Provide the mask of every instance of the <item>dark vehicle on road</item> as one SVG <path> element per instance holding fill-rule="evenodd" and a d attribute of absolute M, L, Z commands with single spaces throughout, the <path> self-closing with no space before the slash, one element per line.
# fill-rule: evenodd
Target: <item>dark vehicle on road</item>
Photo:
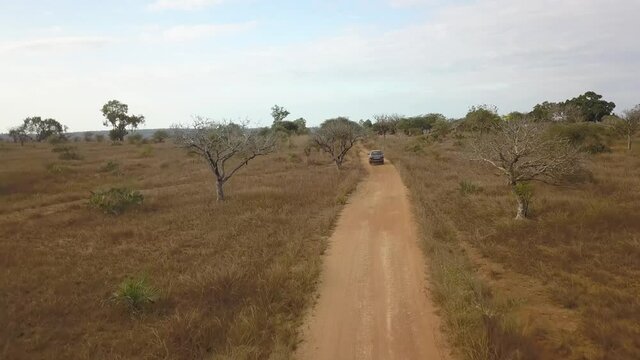
<path fill-rule="evenodd" d="M 384 156 L 383 151 L 379 150 L 372 150 L 369 154 L 369 163 L 372 164 L 384 164 Z"/>

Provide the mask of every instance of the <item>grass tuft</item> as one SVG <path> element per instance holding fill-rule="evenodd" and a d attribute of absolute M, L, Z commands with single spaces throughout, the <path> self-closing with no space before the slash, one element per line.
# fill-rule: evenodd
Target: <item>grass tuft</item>
<path fill-rule="evenodd" d="M 478 185 L 466 180 L 461 180 L 459 183 L 458 189 L 461 195 L 465 196 L 467 195 L 471 195 L 479 193 L 482 191 L 482 188 Z"/>
<path fill-rule="evenodd" d="M 158 297 L 158 292 L 149 282 L 147 276 L 140 276 L 136 277 L 129 277 L 123 281 L 113 295 L 113 299 L 117 302 L 125 304 L 131 311 L 135 313 L 143 311 L 145 307 L 155 302 Z"/>

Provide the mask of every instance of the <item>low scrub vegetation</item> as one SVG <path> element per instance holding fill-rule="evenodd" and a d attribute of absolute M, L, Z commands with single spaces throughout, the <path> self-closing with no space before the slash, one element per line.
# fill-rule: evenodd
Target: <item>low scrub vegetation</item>
<path fill-rule="evenodd" d="M 118 162 L 111 160 L 108 161 L 108 162 L 99 168 L 99 171 L 102 172 L 118 172 L 120 168 L 120 164 Z"/>
<path fill-rule="evenodd" d="M 53 147 L 51 152 L 58 153 L 59 160 L 82 160 L 83 158 L 78 152 L 76 146 L 64 145 L 60 144 Z"/>
<path fill-rule="evenodd" d="M 552 126 L 549 130 L 550 134 L 559 137 L 567 139 L 573 145 L 577 147 L 584 152 L 595 154 L 609 152 L 613 133 L 612 129 L 607 127 L 602 124 L 586 123 L 562 123 Z"/>
<path fill-rule="evenodd" d="M 217 202 L 211 174 L 199 157 L 190 157 L 169 142 L 154 144 L 155 157 L 140 159 L 138 147 L 112 146 L 108 143 L 83 142 L 76 145 L 88 158 L 73 163 L 74 172 L 60 178 L 49 173 L 42 162 L 55 162 L 57 154 L 50 151 L 50 145 L 20 147 L 20 143 L 6 144 L 14 150 L 3 152 L 3 170 L 0 174 L 0 255 L 2 259 L 0 309 L 0 347 L 3 358 L 88 358 L 119 359 L 142 358 L 194 359 L 213 358 L 248 359 L 287 358 L 299 342 L 299 327 L 316 287 L 327 238 L 342 206 L 335 200 L 353 190 L 364 170 L 357 159 L 348 157 L 339 173 L 328 156 L 313 150 L 308 155 L 309 162 L 287 161 L 293 153 L 303 160 L 308 137 L 292 137 L 295 148 L 254 159 L 227 184 L 230 196 L 225 202 Z M 144 192 L 144 208 L 117 216 L 106 216 L 100 211 L 87 211 L 86 199 L 88 191 L 122 186 Z M 112 160 L 124 174 L 116 179 L 95 171 Z M 142 271 L 148 276 L 142 286 L 135 275 Z"/>
<path fill-rule="evenodd" d="M 92 192 L 89 201 L 90 205 L 100 209 L 106 213 L 109 213 L 115 215 L 120 215 L 128 209 L 137 206 L 141 205 L 144 199 L 143 195 L 138 191 L 123 187 L 121 188 L 112 188 L 108 190 Z"/>
<path fill-rule="evenodd" d="M 465 180 L 461 180 L 459 183 L 459 191 L 461 195 L 471 195 L 476 194 L 482 191 L 482 188 L 474 183 L 470 181 Z"/>
<path fill-rule="evenodd" d="M 557 187 L 542 183 L 523 182 L 509 190 L 499 170 L 491 171 L 470 159 L 466 151 L 473 136 L 459 140 L 447 140 L 427 145 L 424 153 L 416 153 L 406 147 L 407 137 L 386 138 L 388 156 L 398 168 L 411 193 L 422 231 L 425 250 L 428 255 L 433 291 L 442 310 L 446 329 L 458 355 L 465 359 L 635 359 L 640 352 L 640 300 L 640 294 L 629 278 L 640 272 L 640 249 L 635 238 L 640 231 L 640 190 L 640 168 L 635 150 L 627 151 L 627 140 L 610 140 L 611 152 L 587 156 L 584 163 L 591 180 Z M 513 220 L 512 208 L 516 205 L 516 196 L 523 200 L 524 211 L 531 221 Z M 473 183 L 482 183 L 482 192 L 473 192 Z M 453 191 L 474 196 L 452 196 Z M 535 201 L 535 211 L 531 211 L 530 201 Z"/>

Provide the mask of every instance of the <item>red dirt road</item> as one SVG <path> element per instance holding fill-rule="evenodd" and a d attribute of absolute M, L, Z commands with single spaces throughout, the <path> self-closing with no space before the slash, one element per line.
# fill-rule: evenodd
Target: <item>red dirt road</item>
<path fill-rule="evenodd" d="M 295 356 L 300 359 L 447 359 L 447 354 L 439 330 L 439 320 L 429 299 L 423 254 L 418 244 L 416 229 L 407 192 L 396 169 L 391 163 L 370 167 L 369 176 L 362 182 L 345 207 L 332 236 L 324 263 L 318 302 L 307 318 L 303 328 L 304 340 Z"/>

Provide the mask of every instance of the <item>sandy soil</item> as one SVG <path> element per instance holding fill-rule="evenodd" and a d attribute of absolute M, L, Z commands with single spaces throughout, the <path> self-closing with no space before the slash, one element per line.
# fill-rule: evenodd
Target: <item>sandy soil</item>
<path fill-rule="evenodd" d="M 428 295 L 424 258 L 418 243 L 415 223 L 412 216 L 407 190 L 394 166 L 388 162 L 382 166 L 369 166 L 369 176 L 361 183 L 344 210 L 333 233 L 324 263 L 318 301 L 303 325 L 304 340 L 295 356 L 300 359 L 445 359 L 447 354 L 439 329 L 439 321 Z"/>

